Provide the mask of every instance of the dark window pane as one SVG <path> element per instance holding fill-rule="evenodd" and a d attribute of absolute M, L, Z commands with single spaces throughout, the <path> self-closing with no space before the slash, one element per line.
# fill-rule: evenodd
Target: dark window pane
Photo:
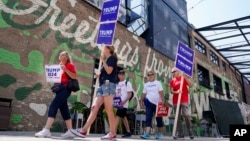
<path fill-rule="evenodd" d="M 221 78 L 220 78 L 215 75 L 213 75 L 213 80 L 214 90 L 216 93 L 223 94 L 222 85 Z"/>
<path fill-rule="evenodd" d="M 222 62 L 222 67 L 223 71 L 226 71 L 226 63 L 224 62 Z"/>
<path fill-rule="evenodd" d="M 226 81 L 225 84 L 226 94 L 228 98 L 231 98 L 230 93 L 229 85 Z"/>
<path fill-rule="evenodd" d="M 204 45 L 199 41 L 196 39 L 195 40 L 195 47 L 200 53 L 201 51 L 201 53 L 206 55 L 206 49 L 205 45 Z"/>
<path fill-rule="evenodd" d="M 204 86 L 208 88 L 211 88 L 210 85 L 209 71 L 203 67 L 199 65 L 197 65 L 197 74 L 198 76 L 199 84 Z"/>
<path fill-rule="evenodd" d="M 215 64 L 218 66 L 219 66 L 219 58 L 218 57 L 214 52 L 210 51 L 210 60 Z"/>

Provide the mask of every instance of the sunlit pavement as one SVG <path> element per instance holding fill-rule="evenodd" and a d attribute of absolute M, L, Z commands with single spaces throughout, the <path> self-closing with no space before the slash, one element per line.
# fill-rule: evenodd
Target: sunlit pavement
<path fill-rule="evenodd" d="M 80 138 L 76 137 L 74 138 L 70 138 L 64 139 L 59 136 L 63 133 L 52 133 L 52 137 L 50 138 L 38 138 L 34 137 L 35 132 L 31 132 L 7 131 L 0 131 L 0 141 L 56 141 L 54 140 L 61 141 L 77 140 L 90 141 L 100 141 L 100 137 L 104 135 L 102 134 L 91 134 L 85 138 Z M 229 141 L 229 138 L 219 138 L 201 137 L 196 137 L 195 139 L 194 137 L 194 141 Z M 118 135 L 117 141 L 124 141 L 131 140 L 136 141 L 140 141 L 144 140 L 139 138 L 141 137 L 139 135 L 133 136 L 129 138 L 122 138 L 120 137 L 122 136 Z M 160 140 L 176 141 L 178 141 L 178 140 L 174 140 L 172 137 L 168 136 L 164 136 L 164 138 Z M 146 141 L 153 141 L 155 140 L 153 136 L 152 136 L 150 140 L 149 139 Z M 191 140 L 188 136 L 184 138 L 186 139 L 185 140 Z M 183 139 L 179 139 L 180 140 L 184 140 Z"/>

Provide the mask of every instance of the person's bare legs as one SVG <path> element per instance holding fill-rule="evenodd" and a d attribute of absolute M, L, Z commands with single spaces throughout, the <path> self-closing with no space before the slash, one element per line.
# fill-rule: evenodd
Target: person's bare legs
<path fill-rule="evenodd" d="M 146 127 L 145 130 L 145 132 L 150 134 L 151 127 Z"/>
<path fill-rule="evenodd" d="M 100 108 L 103 103 L 104 99 L 102 96 L 97 96 L 99 97 L 96 97 L 92 107 L 91 106 L 91 111 L 89 116 L 85 124 L 82 129 L 82 132 L 86 133 L 95 120 L 98 112 Z"/>
<path fill-rule="evenodd" d="M 113 96 L 109 95 L 108 96 L 104 96 L 104 102 L 105 110 L 108 116 L 108 118 L 110 129 L 110 133 L 114 135 L 116 134 L 116 130 L 114 129 L 116 129 L 114 121 L 115 121 L 115 116 L 113 110 Z"/>
<path fill-rule="evenodd" d="M 115 125 L 116 129 L 115 127 L 116 133 L 119 125 L 120 119 L 120 117 L 119 116 L 115 116 Z"/>
<path fill-rule="evenodd" d="M 164 130 L 164 128 L 162 127 L 158 127 L 158 132 L 162 134 L 163 134 Z"/>
<path fill-rule="evenodd" d="M 65 122 L 67 129 L 72 129 L 72 120 L 70 119 L 66 120 L 65 121 Z"/>
<path fill-rule="evenodd" d="M 46 123 L 46 124 L 44 128 L 49 129 L 50 129 L 55 119 L 56 118 L 48 117 Z"/>
<path fill-rule="evenodd" d="M 129 133 L 130 133 L 129 123 L 126 116 L 123 118 L 123 123 L 128 134 Z"/>

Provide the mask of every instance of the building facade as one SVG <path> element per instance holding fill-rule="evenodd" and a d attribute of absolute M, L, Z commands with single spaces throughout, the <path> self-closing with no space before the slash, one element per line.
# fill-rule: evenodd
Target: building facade
<path fill-rule="evenodd" d="M 85 1 L 77 0 L 60 1 L 56 0 L 42 1 L 43 0 L 24 1 L 10 0 L 12 1 L 0 0 L 0 62 L 1 66 L 0 73 L 0 88 L 1 92 L 0 97 L 5 98 L 12 99 L 12 110 L 10 119 L 9 130 L 26 131 L 36 131 L 41 129 L 44 125 L 47 118 L 47 111 L 51 100 L 54 96 L 50 89 L 51 84 L 46 82 L 44 68 L 45 64 L 55 64 L 59 63 L 58 56 L 61 51 L 68 51 L 72 57 L 73 61 L 77 68 L 81 90 L 71 95 L 69 99 L 69 104 L 79 101 L 89 106 L 91 102 L 95 62 L 95 58 L 99 58 L 101 46 L 95 43 L 99 25 L 100 9 Z M 242 93 L 241 85 L 239 81 L 239 74 L 235 73 L 233 69 L 229 67 L 223 58 L 214 50 L 197 34 L 190 28 L 186 36 L 190 36 L 190 45 L 195 51 L 196 56 L 195 61 L 194 80 L 195 86 L 190 89 L 192 113 L 202 119 L 202 111 L 209 110 L 208 96 L 233 101 L 242 101 L 241 93 Z M 137 107 L 143 89 L 143 85 L 146 80 L 146 75 L 148 71 L 154 71 L 158 80 L 162 83 L 166 97 L 167 97 L 171 103 L 172 97 L 170 93 L 168 84 L 171 77 L 171 69 L 174 65 L 174 60 L 161 53 L 152 47 L 148 46 L 145 39 L 129 31 L 123 23 L 117 23 L 114 45 L 119 58 L 119 66 L 125 68 L 128 73 L 127 77 L 132 84 L 135 91 L 135 98 L 134 102 L 130 103 L 130 107 Z M 63 124 L 62 119 L 58 113 L 58 117 L 54 125 Z M 226 65 L 216 65 L 218 60 Z M 169 114 L 173 114 L 172 109 Z M 209 82 L 205 81 L 209 78 Z"/>

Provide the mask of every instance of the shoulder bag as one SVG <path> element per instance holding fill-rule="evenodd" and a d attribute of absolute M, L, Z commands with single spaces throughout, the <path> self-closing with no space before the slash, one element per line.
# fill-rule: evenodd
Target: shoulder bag
<path fill-rule="evenodd" d="M 69 78 L 69 82 L 68 83 L 67 88 L 72 91 L 75 92 L 79 91 L 80 89 L 78 80 L 76 79 Z"/>

